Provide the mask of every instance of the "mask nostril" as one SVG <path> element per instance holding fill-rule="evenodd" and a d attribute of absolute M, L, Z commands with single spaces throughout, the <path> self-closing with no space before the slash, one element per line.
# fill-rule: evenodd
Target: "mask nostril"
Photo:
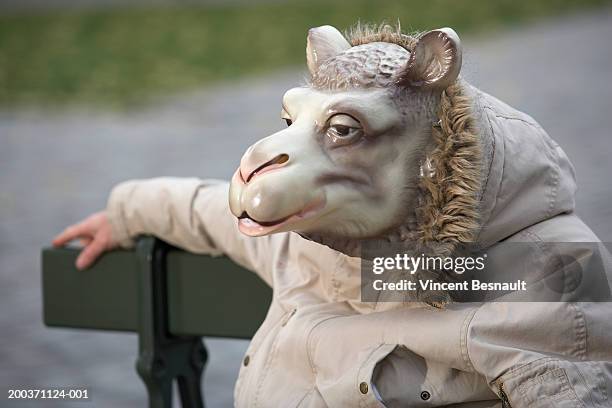
<path fill-rule="evenodd" d="M 273 158 L 274 164 L 281 164 L 285 163 L 289 160 L 289 156 L 286 154 L 281 154 L 274 159 Z"/>
<path fill-rule="evenodd" d="M 246 182 L 247 184 L 256 174 L 260 173 L 267 168 L 271 166 L 275 165 L 279 166 L 284 164 L 289 161 L 289 155 L 285 154 L 280 154 L 275 157 L 269 161 L 263 164 L 257 168 L 247 177 Z"/>

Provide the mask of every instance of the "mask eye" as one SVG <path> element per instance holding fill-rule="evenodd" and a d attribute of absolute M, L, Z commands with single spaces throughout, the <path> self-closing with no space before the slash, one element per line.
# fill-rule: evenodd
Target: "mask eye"
<path fill-rule="evenodd" d="M 326 134 L 332 144 L 338 146 L 347 145 L 357 141 L 363 136 L 363 129 L 360 123 L 350 115 L 342 114 L 336 114 L 330 119 Z"/>
<path fill-rule="evenodd" d="M 291 126 L 293 122 L 290 115 L 287 112 L 284 107 L 283 108 L 281 111 L 281 119 L 285 121 L 287 125 L 287 126 Z"/>

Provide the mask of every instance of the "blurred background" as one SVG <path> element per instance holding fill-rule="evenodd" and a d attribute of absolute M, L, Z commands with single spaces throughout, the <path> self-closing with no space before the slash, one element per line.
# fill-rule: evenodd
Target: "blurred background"
<path fill-rule="evenodd" d="M 134 335 L 44 328 L 41 317 L 39 250 L 62 228 L 105 206 L 107 195 L 114 184 L 126 179 L 166 175 L 229 178 L 247 145 L 283 126 L 279 117 L 281 95 L 286 89 L 303 81 L 307 28 L 330 23 L 344 30 L 359 20 L 397 22 L 408 31 L 451 26 L 461 35 L 465 51 L 463 76 L 487 92 L 534 116 L 564 148 L 576 166 L 579 185 L 577 211 L 604 241 L 612 241 L 612 168 L 609 118 L 612 111 L 612 45 L 612 3 L 604 0 L 551 0 L 379 1 L 352 0 L 332 1 L 235 0 L 229 1 L 97 0 L 0 0 L 0 382 L 5 388 L 80 385 L 89 387 L 94 400 L 83 407 L 145 407 L 146 393 L 134 369 L 138 342 Z M 208 407 L 232 406 L 232 390 L 246 341 L 210 339 L 206 341 L 211 355 L 204 383 Z M 37 401 L 16 403 L 20 407 L 50 405 Z M 10 406 L 3 395 L 0 406 Z"/>

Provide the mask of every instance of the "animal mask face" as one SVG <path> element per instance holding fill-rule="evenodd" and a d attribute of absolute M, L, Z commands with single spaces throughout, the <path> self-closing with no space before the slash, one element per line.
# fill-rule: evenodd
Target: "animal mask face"
<path fill-rule="evenodd" d="M 307 45 L 307 60 L 311 78 L 310 85 L 291 89 L 283 97 L 281 117 L 287 122 L 288 127 L 255 143 L 245 153 L 232 179 L 229 198 L 231 211 L 238 219 L 240 231 L 252 237 L 285 231 L 326 234 L 337 237 L 354 238 L 376 237 L 401 224 L 415 206 L 417 180 L 427 150 L 430 145 L 432 123 L 437 122 L 436 112 L 441 92 L 456 80 L 461 66 L 461 51 L 458 37 L 452 29 L 433 30 L 415 39 L 384 29 L 374 32 L 363 32 L 353 37 L 353 47 L 334 27 L 324 26 L 309 30 Z"/>

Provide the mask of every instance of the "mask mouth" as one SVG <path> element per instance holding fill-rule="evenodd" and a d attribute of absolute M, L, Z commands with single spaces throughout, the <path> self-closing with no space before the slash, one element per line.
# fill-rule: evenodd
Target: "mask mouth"
<path fill-rule="evenodd" d="M 281 228 L 285 227 L 290 223 L 300 220 L 299 214 L 292 215 L 273 221 L 258 221 L 248 216 L 248 215 L 245 211 L 238 219 L 238 225 L 239 229 L 243 234 L 254 237 L 259 236 L 267 235 L 275 232 L 279 232 Z"/>
<path fill-rule="evenodd" d="M 256 224 L 263 227 L 271 227 L 280 224 L 292 216 L 288 216 L 277 220 L 271 221 L 260 221 L 253 219 L 255 218 L 250 217 L 246 211 L 244 211 L 239 218 L 239 222 L 243 220 L 244 220 L 244 223 L 255 224 Z"/>
<path fill-rule="evenodd" d="M 252 237 L 267 235 L 276 232 L 287 231 L 291 230 L 290 226 L 302 221 L 313 218 L 316 215 L 325 207 L 326 201 L 325 197 L 317 198 L 307 205 L 302 210 L 288 216 L 271 221 L 260 221 L 253 218 L 245 210 L 238 218 L 238 229 L 244 234 Z"/>

